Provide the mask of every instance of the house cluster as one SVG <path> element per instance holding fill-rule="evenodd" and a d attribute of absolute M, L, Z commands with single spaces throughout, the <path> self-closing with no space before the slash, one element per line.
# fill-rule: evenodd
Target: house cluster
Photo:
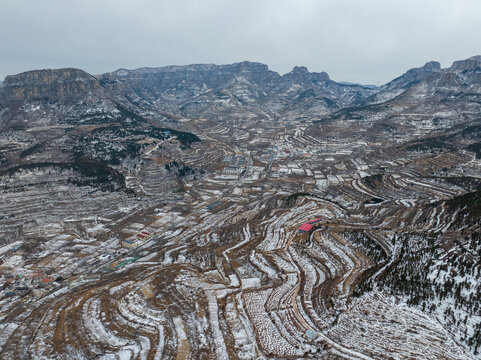
<path fill-rule="evenodd" d="M 124 247 L 129 248 L 135 248 L 143 244 L 152 237 L 152 233 L 148 231 L 144 230 L 143 230 L 126 239 L 121 241 L 121 245 Z"/>
<path fill-rule="evenodd" d="M 41 295 L 49 291 L 50 287 L 59 283 L 63 280 L 51 274 L 47 275 L 43 270 L 38 270 L 33 272 L 28 276 L 19 274 L 17 275 L 8 275 L 6 276 L 2 275 L 3 279 L 3 283 L 0 289 L 0 297 L 19 296 L 25 295 L 33 291 L 34 295 Z"/>
<path fill-rule="evenodd" d="M 242 156 L 233 156 L 227 155 L 229 156 L 225 156 L 223 162 L 229 164 L 223 169 L 223 174 L 230 175 L 240 175 L 246 168 L 248 164 L 248 162 L 246 158 Z"/>

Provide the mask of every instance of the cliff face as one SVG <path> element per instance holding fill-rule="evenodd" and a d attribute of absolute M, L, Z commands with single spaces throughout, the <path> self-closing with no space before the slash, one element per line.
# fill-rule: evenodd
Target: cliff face
<path fill-rule="evenodd" d="M 106 89 L 118 97 L 126 96 L 130 100 L 134 99 L 138 102 L 148 101 L 154 103 L 158 110 L 174 113 L 186 117 L 206 117 L 214 119 L 225 119 L 232 115 L 249 113 L 256 116 L 268 112 L 273 116 L 290 114 L 295 117 L 298 112 L 308 115 L 320 116 L 345 106 L 358 103 L 372 94 L 374 90 L 359 86 L 346 86 L 330 80 L 327 73 L 310 72 L 304 67 L 296 67 L 289 73 L 282 75 L 268 69 L 266 64 L 245 61 L 239 63 L 224 65 L 201 64 L 184 66 L 171 66 L 159 68 L 144 68 L 133 70 L 120 69 L 114 72 L 101 75 L 98 80 Z"/>
<path fill-rule="evenodd" d="M 124 91 L 126 87 L 131 89 L 144 98 L 169 98 L 173 96 L 177 99 L 189 99 L 207 91 L 220 91 L 231 85 L 233 81 L 240 78 L 251 87 L 256 87 L 264 90 L 271 83 L 278 79 L 280 75 L 268 69 L 267 65 L 250 62 L 242 62 L 234 64 L 224 65 L 202 64 L 183 66 L 170 66 L 158 68 L 144 68 L 133 70 L 120 69 L 112 73 L 102 75 L 100 79 L 101 83 L 110 89 Z"/>
<path fill-rule="evenodd" d="M 336 87 L 337 83 L 331 82 L 327 73 L 320 73 L 310 72 L 304 67 L 296 67 L 290 72 L 282 76 L 276 72 L 269 70 L 266 64 L 245 61 L 239 63 L 224 65 L 217 65 L 207 64 L 203 65 L 171 66 L 159 68 L 144 68 L 133 70 L 120 69 L 114 72 L 102 75 L 100 81 L 109 87 L 120 82 L 126 83 L 137 91 L 146 92 L 151 95 L 161 96 L 174 91 L 178 97 L 179 93 L 187 92 L 189 96 L 207 90 L 219 91 L 230 87 L 234 82 L 241 82 L 260 89 L 264 95 L 276 95 L 295 84 L 308 88 L 323 88 L 327 86 Z"/>
<path fill-rule="evenodd" d="M 65 69 L 29 71 L 20 74 L 8 76 L 5 79 L 2 88 L 2 97 L 3 102 L 19 101 L 40 100 L 40 99 L 57 100 L 68 97 L 75 97 L 87 93 L 100 87 L 100 85 L 96 78 L 81 70 L 72 68 Z"/>

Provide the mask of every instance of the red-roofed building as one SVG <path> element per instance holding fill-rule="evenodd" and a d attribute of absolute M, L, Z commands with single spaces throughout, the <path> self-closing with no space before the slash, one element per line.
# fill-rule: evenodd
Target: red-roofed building
<path fill-rule="evenodd" d="M 308 223 L 305 223 L 301 225 L 298 230 L 301 232 L 309 232 L 311 229 L 312 231 L 313 225 Z"/>
<path fill-rule="evenodd" d="M 300 226 L 298 230 L 301 232 L 307 232 L 311 231 L 314 227 L 314 223 L 315 224 L 319 223 L 322 219 L 323 218 L 319 218 L 312 220 L 305 223 Z"/>
<path fill-rule="evenodd" d="M 42 283 L 45 284 L 49 284 L 49 283 L 54 281 L 55 280 L 54 277 L 50 276 L 48 276 L 42 279 L 41 280 Z"/>

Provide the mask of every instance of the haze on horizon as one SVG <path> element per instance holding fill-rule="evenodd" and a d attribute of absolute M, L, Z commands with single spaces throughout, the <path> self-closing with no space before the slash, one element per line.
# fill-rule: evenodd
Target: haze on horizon
<path fill-rule="evenodd" d="M 281 74 L 288 72 L 295 66 L 306 66 L 311 71 L 326 71 L 333 80 L 369 84 L 380 84 L 390 81 L 412 67 L 418 67 L 431 60 L 440 61 L 443 67 L 450 66 L 453 61 L 481 54 L 479 35 L 481 28 L 481 2 L 474 0 L 408 0 L 401 2 L 378 0 L 256 0 L 233 1 L 219 0 L 189 0 L 163 1 L 147 0 L 125 1 L 114 0 L 70 2 L 59 0 L 0 0 L 0 80 L 7 75 L 40 68 L 78 67 L 93 74 L 113 71 L 119 68 L 132 68 L 201 63 L 226 64 L 245 60 L 262 62 Z"/>

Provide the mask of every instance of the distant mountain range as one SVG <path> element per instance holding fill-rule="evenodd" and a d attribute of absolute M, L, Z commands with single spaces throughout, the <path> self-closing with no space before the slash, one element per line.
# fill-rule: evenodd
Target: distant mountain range
<path fill-rule="evenodd" d="M 338 83 L 342 85 L 359 86 L 370 88 L 376 88 L 377 86 L 378 85 L 368 84 L 363 84 L 355 83 L 344 81 L 338 81 Z"/>
<path fill-rule="evenodd" d="M 450 68 L 441 69 L 439 62 L 429 62 L 421 67 L 412 69 L 388 83 L 378 87 L 336 82 L 330 79 L 327 73 L 310 72 L 304 67 L 296 67 L 289 73 L 282 75 L 268 69 L 267 65 L 248 61 L 227 65 L 200 65 L 172 66 L 131 70 L 122 69 L 109 73 L 94 76 L 78 69 L 37 70 L 6 77 L 0 89 L 0 128 L 18 125 L 19 121 L 33 125 L 39 121 L 24 105 L 28 103 L 41 109 L 46 115 L 41 118 L 42 124 L 64 122 L 87 123 L 93 119 L 116 119 L 117 103 L 142 116 L 163 121 L 176 121 L 183 118 L 206 118 L 216 121 L 245 118 L 271 121 L 305 119 L 312 121 L 356 121 L 363 118 L 373 126 L 382 122 L 381 131 L 398 127 L 400 122 L 409 127 L 402 119 L 405 114 L 419 113 L 424 114 L 423 125 L 426 129 L 450 127 L 454 124 L 473 120 L 481 110 L 481 56 L 475 56 L 468 59 L 454 62 Z M 379 115 L 374 118 L 367 116 L 374 111 Z"/>

